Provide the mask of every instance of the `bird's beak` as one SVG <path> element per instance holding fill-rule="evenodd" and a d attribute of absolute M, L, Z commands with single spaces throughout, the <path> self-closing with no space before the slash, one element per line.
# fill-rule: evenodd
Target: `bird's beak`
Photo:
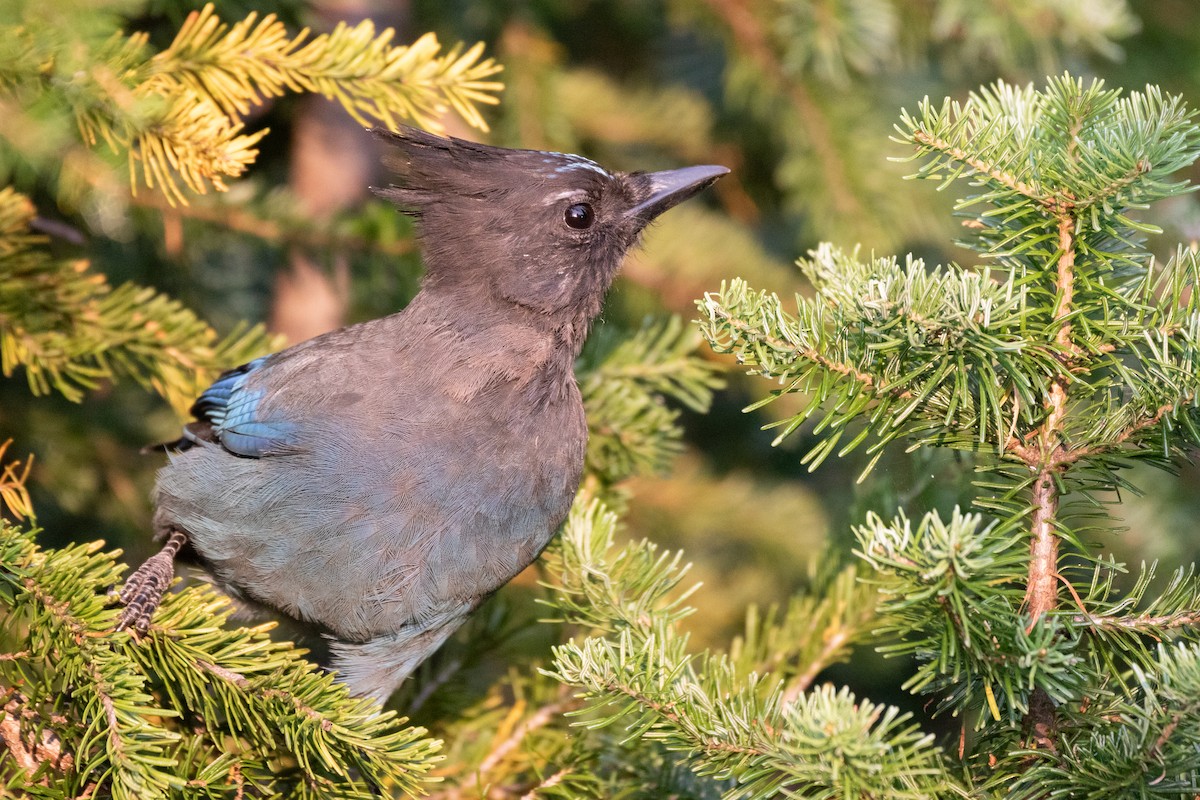
<path fill-rule="evenodd" d="M 725 167 L 713 165 L 703 165 L 650 173 L 644 173 L 641 177 L 649 182 L 650 194 L 645 200 L 631 208 L 625 214 L 626 218 L 638 218 L 643 224 L 647 224 L 662 213 L 696 194 L 730 171 Z"/>

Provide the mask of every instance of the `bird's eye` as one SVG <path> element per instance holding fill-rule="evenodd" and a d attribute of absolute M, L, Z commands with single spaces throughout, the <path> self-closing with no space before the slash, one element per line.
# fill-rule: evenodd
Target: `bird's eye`
<path fill-rule="evenodd" d="M 595 214 L 591 205 L 586 203 L 576 203 L 567 208 L 564 215 L 564 221 L 570 227 L 577 230 L 583 230 L 591 227 L 595 219 Z"/>

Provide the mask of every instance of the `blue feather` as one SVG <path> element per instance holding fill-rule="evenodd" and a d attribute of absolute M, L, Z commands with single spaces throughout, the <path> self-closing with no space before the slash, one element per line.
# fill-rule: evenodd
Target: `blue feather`
<path fill-rule="evenodd" d="M 260 418 L 259 413 L 260 402 L 266 393 L 264 389 L 248 389 L 246 383 L 250 376 L 263 366 L 268 357 L 261 357 L 236 368 L 222 373 L 214 383 L 199 396 L 190 412 L 198 419 L 205 420 L 212 424 L 214 433 L 224 448 L 237 455 L 256 458 L 294 451 L 296 426 L 285 421 Z"/>
<path fill-rule="evenodd" d="M 202 392 L 191 408 L 190 413 L 198 419 L 206 420 L 218 426 L 224 421 L 228 404 L 233 393 L 242 386 L 249 375 L 266 361 L 268 357 L 264 356 L 223 372 L 209 388 Z"/>

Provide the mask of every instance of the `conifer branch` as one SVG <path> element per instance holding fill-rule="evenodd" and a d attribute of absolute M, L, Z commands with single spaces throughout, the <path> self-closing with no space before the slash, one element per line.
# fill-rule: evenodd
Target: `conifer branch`
<path fill-rule="evenodd" d="M 577 699 L 566 696 L 566 687 L 560 687 L 559 699 L 537 707 L 532 714 L 526 716 L 508 730 L 498 732 L 495 743 L 473 772 L 472 780 L 430 795 L 429 800 L 453 800 L 475 797 L 489 784 L 492 774 L 513 751 L 524 743 L 531 734 L 557 721 L 562 715 L 578 708 L 580 703 Z M 569 774 L 570 770 L 561 770 L 524 792 L 522 796 L 535 792 L 538 788 L 555 785 L 560 782 Z M 519 716 L 524 704 L 518 701 L 513 708 L 509 716 Z"/>
<path fill-rule="evenodd" d="M 520 800 L 535 800 L 540 794 L 542 790 L 552 788 L 561 784 L 566 777 L 570 774 L 569 770 L 564 769 L 551 774 L 531 788 L 521 796 Z"/>
<path fill-rule="evenodd" d="M 0 372 L 9 377 L 19 368 L 24 369 L 31 391 L 40 395 L 55 390 L 74 401 L 105 379 L 127 377 L 157 392 L 182 412 L 218 370 L 243 362 L 267 350 L 271 340 L 261 326 L 237 329 L 224 339 L 179 303 L 155 291 L 130 284 L 110 288 L 103 275 L 91 273 L 86 261 L 57 261 L 39 246 L 45 239 L 28 232 L 35 211 L 25 198 L 8 189 L 0 190 L 0 295 Z"/>
<path fill-rule="evenodd" d="M 780 393 L 813 391 L 813 399 L 801 413 L 780 423 L 785 437 L 812 415 L 826 414 L 814 430 L 824 438 L 805 458 L 812 469 L 833 451 L 844 455 L 873 433 L 878 439 L 869 449 L 876 458 L 888 442 L 908 434 L 922 443 L 941 443 L 973 450 L 1001 446 L 1019 423 L 1033 422 L 1037 399 L 1033 389 L 1058 360 L 1052 345 L 1036 341 L 1023 322 L 1026 294 L 1012 275 L 1001 282 L 954 267 L 931 270 L 916 258 L 863 260 L 824 244 L 801 264 L 818 290 L 815 298 L 797 298 L 797 313 L 785 313 L 777 296 L 752 290 L 738 279 L 700 300 L 702 330 L 715 351 L 733 353 L 754 372 L 776 379 L 782 386 Z M 835 450 L 850 423 L 865 419 L 868 425 L 839 451 Z"/>
<path fill-rule="evenodd" d="M 782 615 L 773 607 L 763 613 L 753 606 L 747 611 L 744 633 L 734 639 L 729 652 L 729 658 L 738 675 L 748 678 L 753 675 L 774 674 L 783 678 L 782 703 L 794 702 L 812 687 L 816 679 L 826 668 L 846 658 L 855 645 L 869 636 L 877 619 L 878 594 L 875 586 L 863 580 L 856 564 L 842 569 L 831 578 L 815 575 L 807 591 L 792 598 Z"/>
<path fill-rule="evenodd" d="M 979 174 L 988 177 L 997 184 L 1046 205 L 1046 199 L 1039 190 L 1005 170 L 971 154 L 964 149 L 953 145 L 947 141 L 934 136 L 926 130 L 918 128 L 912 131 L 911 136 L 914 141 L 933 151 L 939 152 L 948 158 L 966 165 Z"/>
<path fill-rule="evenodd" d="M 1050 466 L 1057 468 L 1082 460 L 1103 455 L 1119 450 L 1121 446 L 1135 439 L 1140 434 L 1159 425 L 1177 409 L 1174 403 L 1169 403 L 1154 410 L 1152 414 L 1143 416 L 1122 428 L 1114 437 L 1100 445 L 1075 447 L 1069 450 L 1059 450 L 1051 457 Z M 1192 398 L 1184 398 L 1186 402 Z"/>
<path fill-rule="evenodd" d="M 221 22 L 210 3 L 189 16 L 172 44 L 159 54 L 150 53 L 147 34 L 115 34 L 99 44 L 84 42 L 63 53 L 55 44 L 61 38 L 41 31 L 33 24 L 4 28 L 19 43 L 0 56 L 0 75 L 12 76 L 0 84 L 0 98 L 15 90 L 38 91 L 73 114 L 83 142 L 91 148 L 102 142 L 127 157 L 131 183 L 159 189 L 170 205 L 186 205 L 189 193 L 226 190 L 226 180 L 240 176 L 257 157 L 257 144 L 267 131 L 245 132 L 244 118 L 264 100 L 291 92 L 312 92 L 339 101 L 350 115 L 366 126 L 374 120 L 395 128 L 401 118 L 437 128 L 441 114 L 451 109 L 476 128 L 487 129 L 479 105 L 494 104 L 501 84 L 489 79 L 501 69 L 492 59 L 483 57 L 481 44 L 465 49 L 460 44 L 444 51 L 434 35 L 426 34 L 411 45 L 392 45 L 393 30 L 377 32 L 369 19 L 354 26 L 339 24 L 332 32 L 311 38 L 307 28 L 293 37 L 273 14 L 259 19 L 256 12 L 231 26 Z M 60 62 L 79 63 L 81 51 L 91 65 L 65 82 L 55 74 Z"/>
<path fill-rule="evenodd" d="M 32 454 L 26 459 L 23 469 L 19 460 L 4 462 L 4 455 L 12 442 L 11 438 L 0 444 L 0 462 L 3 466 L 0 472 L 0 503 L 18 522 L 32 515 L 33 511 L 32 502 L 27 485 L 33 462 Z"/>
<path fill-rule="evenodd" d="M 1200 609 L 1155 616 L 1142 615 L 1132 616 L 1076 615 L 1073 619 L 1078 624 L 1100 629 L 1114 629 L 1141 632 L 1156 638 L 1160 631 L 1200 625 Z"/>
<path fill-rule="evenodd" d="M 784 423 L 784 436 L 812 414 L 817 420 L 814 464 L 830 452 L 845 427 L 856 421 L 865 429 L 841 454 L 870 432 L 879 438 L 874 450 L 903 435 L 919 445 L 972 449 L 982 476 L 976 506 L 997 515 L 990 525 L 957 513 L 948 522 L 929 515 L 914 530 L 903 516 L 888 524 L 872 517 L 858 532 L 862 557 L 873 567 L 883 596 L 883 631 L 900 639 L 884 652 L 914 654 L 922 663 L 907 687 L 938 696 L 940 709 L 976 712 L 1038 757 L 1013 768 L 1053 771 L 1074 743 L 1079 699 L 1116 684 L 1129 694 L 1158 691 L 1148 683 L 1130 684 L 1127 669 L 1155 669 L 1148 643 L 1169 637 L 1196 642 L 1200 591 L 1192 577 L 1177 576 L 1161 597 L 1132 614 L 1150 579 L 1144 574 L 1126 602 L 1111 601 L 1111 575 L 1084 592 L 1059 566 L 1062 539 L 1082 548 L 1076 510 L 1064 498 L 1073 491 L 1087 499 L 1126 485 L 1117 472 L 1137 458 L 1165 467 L 1184 441 L 1200 441 L 1195 399 L 1200 394 L 1195 259 L 1182 252 L 1156 274 L 1138 236 L 1149 228 L 1130 219 L 1131 210 L 1185 189 L 1170 174 L 1195 160 L 1200 132 L 1177 98 L 1164 98 L 1154 87 L 1128 97 L 1064 75 L 1042 90 L 998 84 L 972 95 L 965 104 L 923 102 L 917 115 L 904 114 L 899 136 L 922 162 L 914 176 L 947 183 L 967 177 L 980 191 L 959 201 L 958 208 L 984 206 L 966 226 L 968 247 L 997 263 L 1000 281 L 976 272 L 979 288 L 952 266 L 930 272 L 913 259 L 864 262 L 824 246 L 802 265 L 817 289 L 814 299 L 798 298 L 796 315 L 783 314 L 778 298 L 735 282 L 704 298 L 702 327 L 711 344 L 782 386 L 778 393 L 810 390 L 809 407 Z M 1162 729 L 1178 730 L 1176 716 L 1158 714 L 1149 748 Z M 1060 585 L 1074 597 L 1075 610 L 1060 608 Z M 877 391 L 886 386 L 912 395 L 893 399 Z M 1044 786 L 1030 781 L 1028 797 L 1045 796 Z"/>
<path fill-rule="evenodd" d="M 1034 482 L 1031 499 L 1033 508 L 1030 520 L 1030 563 L 1024 605 L 1030 620 L 1029 625 L 1030 629 L 1045 615 L 1056 608 L 1058 597 L 1058 557 L 1059 535 L 1055 527 L 1059 516 L 1059 496 L 1054 471 L 1042 468 Z"/>
<path fill-rule="evenodd" d="M 688 753 L 689 766 L 699 774 L 732 774 L 739 782 L 729 797 L 765 797 L 780 792 L 819 792 L 836 785 L 848 796 L 875 795 L 914 798 L 928 796 L 939 755 L 896 709 L 879 707 L 827 686 L 794 695 L 784 704 L 780 684 L 768 675 L 745 674 L 740 658 L 709 652 L 694 657 L 686 652 L 686 640 L 673 627 L 687 611 L 676 588 L 683 573 L 676 560 L 657 554 L 650 543 L 633 544 L 613 552 L 612 527 L 615 520 L 598 503 L 577 501 L 559 544 L 549 551 L 546 566 L 556 593 L 546 600 L 567 621 L 585 625 L 600 634 L 555 648 L 551 676 L 580 690 L 593 703 L 580 712 L 580 724 L 594 729 L 620 722 L 637 737 Z M 844 742 L 845 748 L 832 755 L 822 742 Z M 744 650 L 753 658 L 757 646 Z"/>
<path fill-rule="evenodd" d="M 374 24 L 367 19 L 352 27 L 340 22 L 332 32 L 309 39 L 308 28 L 291 37 L 273 13 L 259 19 L 256 12 L 230 27 L 219 20 L 211 3 L 189 16 L 169 48 L 156 56 L 145 69 L 145 87 L 169 97 L 184 89 L 211 100 L 230 118 L 246 115 L 252 106 L 290 91 L 318 92 L 341 103 L 348 113 L 366 127 L 376 120 L 394 129 L 398 117 L 413 119 L 426 126 L 439 124 L 437 118 L 448 103 L 474 127 L 487 128 L 474 103 L 494 104 L 501 84 L 485 79 L 501 71 L 492 59 L 481 60 L 481 43 L 464 52 L 459 46 L 443 54 L 434 34 L 426 34 L 410 46 L 392 46 L 393 30 L 389 28 L 376 35 Z"/>
<path fill-rule="evenodd" d="M 478 778 L 477 785 L 481 783 L 484 777 L 525 739 L 530 733 L 544 727 L 561 714 L 578 706 L 578 702 L 568 699 L 541 706 L 531 715 L 516 725 L 508 736 L 498 741 L 480 764 L 477 771 Z"/>
<path fill-rule="evenodd" d="M 1056 751 L 1042 750 L 1032 754 L 1024 769 L 1005 788 L 1012 796 L 1023 800 L 1062 795 L 1072 792 L 1098 797 L 1117 792 L 1146 796 L 1179 794 L 1190 795 L 1200 763 L 1194 744 L 1200 729 L 1196 689 L 1200 688 L 1200 653 L 1195 644 L 1164 646 L 1143 666 L 1135 665 L 1131 670 L 1142 691 L 1132 699 L 1120 698 L 1108 703 L 1099 695 L 1085 717 L 1077 718 L 1070 729 L 1059 731 L 1066 744 Z"/>
<path fill-rule="evenodd" d="M 1070 615 L 1071 625 L 1091 640 L 1098 651 L 1117 650 L 1133 663 L 1148 669 L 1154 668 L 1153 646 L 1171 640 L 1200 642 L 1200 581 L 1196 580 L 1194 567 L 1176 570 L 1162 590 L 1152 599 L 1145 599 L 1155 574 L 1155 565 L 1143 566 L 1132 586 L 1121 594 L 1113 588 L 1114 565 L 1106 564 L 1095 568 L 1091 587 L 1080 603 L 1081 611 Z"/>
<path fill-rule="evenodd" d="M 1077 224 L 1076 217 L 1063 213 L 1057 216 L 1057 225 L 1059 256 L 1057 263 L 1057 286 L 1058 294 L 1053 313 L 1053 320 L 1060 325 L 1054 339 L 1066 354 L 1072 354 L 1075 348 L 1072 338 L 1072 327 L 1069 317 L 1074 308 L 1076 245 L 1074 232 Z M 1052 413 L 1048 424 L 1051 429 L 1057 430 L 1063 411 L 1056 406 Z"/>
<path fill-rule="evenodd" d="M 1039 464 L 1029 464 L 1039 470 L 1032 486 L 1030 528 L 1031 536 L 1029 574 L 1023 606 L 1029 616 L 1030 629 L 1057 606 L 1059 581 L 1058 570 L 1059 534 L 1057 529 L 1060 507 L 1057 469 L 1045 463 L 1049 454 L 1062 450 L 1061 433 L 1064 418 L 1066 414 L 1069 377 L 1064 371 L 1051 377 L 1048 390 L 1046 416 L 1037 436 L 1041 444 Z M 1059 256 L 1057 263 L 1057 297 L 1052 318 L 1058 326 L 1053 339 L 1068 360 L 1074 347 L 1070 315 L 1074 309 L 1075 255 L 1075 217 L 1061 211 L 1057 221 Z M 1033 723 L 1044 729 L 1053 728 L 1052 720 L 1038 720 Z M 1037 707 L 1044 711 L 1053 709 L 1047 702 Z"/>
<path fill-rule="evenodd" d="M 74 759 L 70 752 L 63 752 L 62 741 L 41 719 L 36 710 L 29 708 L 25 697 L 15 689 L 0 686 L 0 695 L 6 699 L 0 720 L 0 738 L 14 760 L 16 767 L 28 774 L 33 774 L 44 762 L 53 773 L 73 769 Z M 15 658 L 24 658 L 28 654 L 1 654 Z M 46 785 L 49 781 L 49 775 L 44 775 L 39 784 Z M 54 722 L 60 726 L 67 720 L 60 716 Z"/>
<path fill-rule="evenodd" d="M 21 684 L 28 697 L 17 721 L 26 737 L 52 728 L 74 760 L 60 759 L 52 778 L 56 791 L 100 791 L 118 798 L 146 800 L 200 785 L 215 793 L 240 793 L 247 784 L 264 793 L 316 792 L 323 796 L 355 796 L 387 786 L 414 793 L 435 759 L 437 744 L 370 701 L 348 697 L 345 687 L 318 671 L 289 645 L 270 641 L 266 628 L 223 630 L 229 603 L 205 587 L 168 595 L 148 635 L 138 640 L 112 630 L 116 611 L 106 606 L 103 589 L 115 583 L 122 568 L 97 542 L 57 551 L 37 549 L 30 534 L 3 523 L 0 535 L 0 641 L 21 648 L 0 661 L 0 686 Z M 0 772 L 5 782 L 15 778 L 11 768 Z"/>
<path fill-rule="evenodd" d="M 826 631 L 822 637 L 823 646 L 820 652 L 810 660 L 804 671 L 791 682 L 781 696 L 781 702 L 786 704 L 795 702 L 805 692 L 809 690 L 818 675 L 834 661 L 854 639 L 856 631 L 848 628 L 834 628 Z"/>
<path fill-rule="evenodd" d="M 829 372 L 850 378 L 873 390 L 877 389 L 877 379 L 872 375 L 857 369 L 852 365 L 834 360 L 811 347 L 804 347 L 767 334 L 764 328 L 755 328 L 748 322 L 735 316 L 710 297 L 706 297 L 706 303 L 710 312 L 711 319 L 725 323 L 734 335 L 718 352 L 726 353 L 734 351 L 739 338 L 749 339 L 767 346 L 779 354 L 813 362 Z M 911 399 L 912 391 L 898 386 L 893 386 L 886 393 L 898 399 Z"/>
<path fill-rule="evenodd" d="M 677 315 L 661 320 L 647 319 L 640 330 L 617 344 L 595 334 L 576 367 L 586 411 L 590 430 L 586 468 L 591 477 L 609 487 L 634 474 L 663 472 L 681 448 L 682 430 L 677 423 L 680 412 L 667 404 L 668 399 L 698 411 L 708 409 L 714 389 L 721 385 L 715 366 L 694 354 L 697 339 Z"/>

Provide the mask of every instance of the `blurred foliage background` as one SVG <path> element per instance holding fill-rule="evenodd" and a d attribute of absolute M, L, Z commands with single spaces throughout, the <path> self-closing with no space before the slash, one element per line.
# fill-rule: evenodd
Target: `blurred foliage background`
<path fill-rule="evenodd" d="M 277 14 L 294 30 L 368 18 L 397 29 L 402 42 L 432 30 L 444 41 L 480 42 L 504 66 L 502 102 L 486 114 L 493 144 L 583 153 L 611 168 L 652 170 L 693 163 L 721 163 L 734 171 L 703 199 L 666 214 L 627 265 L 593 337 L 601 341 L 673 312 L 692 317 L 694 300 L 732 276 L 783 294 L 808 291 L 791 262 L 822 240 L 883 255 L 911 252 L 935 264 L 970 257 L 952 246 L 956 223 L 947 199 L 929 186 L 904 183 L 903 149 L 888 140 L 901 106 L 914 107 L 922 97 L 958 96 L 995 79 L 1034 83 L 1063 70 L 1133 89 L 1151 82 L 1200 104 L 1200 6 L 1185 0 L 525 0 L 333 0 L 323 3 L 228 0 L 216 8 L 228 20 L 256 11 Z M 263 321 L 290 342 L 401 308 L 415 291 L 421 270 L 408 220 L 368 196 L 367 185 L 384 180 L 371 141 L 338 104 L 305 96 L 269 102 L 252 112 L 252 128 L 270 126 L 255 167 L 229 190 L 174 207 L 153 191 L 115 190 L 75 195 L 32 180 L 19 162 L 0 162 L 0 179 L 33 196 L 56 248 L 68 255 L 82 247 L 113 284 L 129 280 L 162 289 L 227 333 L 242 320 Z M 859 486 L 860 456 L 827 462 L 813 475 L 799 461 L 812 442 L 800 434 L 773 448 L 769 423 L 794 411 L 784 401 L 749 414 L 741 410 L 755 398 L 730 362 L 725 387 L 706 416 L 684 411 L 688 446 L 664 474 L 637 478 L 628 485 L 624 535 L 684 549 L 705 589 L 690 598 L 701 610 L 689 622 L 699 642 L 724 641 L 741 623 L 748 603 L 781 603 L 810 579 L 812 559 L 828 551 L 843 557 L 850 546 L 849 526 L 871 508 L 886 517 L 898 507 L 948 510 L 963 493 L 970 475 L 950 454 L 891 455 Z M 30 487 L 45 545 L 100 538 L 125 549 L 130 564 L 151 555 L 149 495 L 160 457 L 138 453 L 148 443 L 174 438 L 179 419 L 162 401 L 129 383 L 90 393 L 78 404 L 54 395 L 32 401 L 24 379 L 0 380 L 0 440 L 14 438 L 10 454 L 34 454 Z M 1171 567 L 1197 557 L 1200 471 L 1185 465 L 1178 481 L 1132 479 L 1147 492 L 1122 506 L 1124 528 L 1102 544 L 1124 562 L 1158 558 Z M 158 47 L 168 43 L 194 5 L 161 0 L 110 4 L 129 30 L 145 30 Z M 1200 203 L 1188 194 L 1159 208 L 1173 229 L 1155 240 L 1167 247 L 1200 239 Z M 863 648 L 838 676 L 853 687 L 893 684 L 879 670 L 906 671 Z M 0 18 L 22 13 L 23 3 L 0 0 Z M 480 136 L 447 117 L 452 134 Z M 519 584 L 501 602 L 521 606 Z M 21 133 L 0 123 L 4 137 Z"/>

